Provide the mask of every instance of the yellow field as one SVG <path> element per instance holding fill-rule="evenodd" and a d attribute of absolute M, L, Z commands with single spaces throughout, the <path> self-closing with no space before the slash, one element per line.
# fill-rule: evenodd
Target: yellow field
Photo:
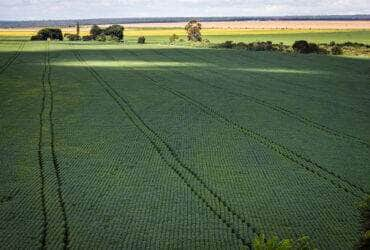
<path fill-rule="evenodd" d="M 269 29 L 236 29 L 214 28 L 207 28 L 202 30 L 202 34 L 207 36 L 208 35 L 255 35 L 274 34 L 278 34 L 285 33 L 283 34 L 322 33 L 338 33 L 342 32 L 359 31 L 355 30 L 319 29 L 315 30 L 309 29 L 289 29 L 285 30 Z M 169 36 L 173 34 L 181 35 L 185 35 L 185 30 L 178 28 L 125 28 L 125 36 L 132 37 L 143 36 Z M 35 35 L 40 28 L 14 28 L 10 29 L 0 29 L 0 36 L 30 36 Z M 62 28 L 62 33 L 76 33 L 76 27 L 69 27 L 67 28 Z M 89 35 L 90 26 L 81 27 L 81 35 Z"/>

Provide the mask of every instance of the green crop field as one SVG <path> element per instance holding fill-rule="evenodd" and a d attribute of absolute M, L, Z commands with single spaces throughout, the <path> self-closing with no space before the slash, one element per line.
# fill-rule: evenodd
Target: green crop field
<path fill-rule="evenodd" d="M 231 249 L 250 248 L 255 237 L 260 234 L 296 239 L 303 235 L 309 236 L 318 249 L 352 249 L 361 236 L 361 216 L 358 205 L 370 192 L 370 58 L 320 55 L 306 55 L 153 45 L 133 45 L 74 42 L 29 42 L 2 39 L 0 46 L 0 249 L 68 248 L 77 249 Z"/>

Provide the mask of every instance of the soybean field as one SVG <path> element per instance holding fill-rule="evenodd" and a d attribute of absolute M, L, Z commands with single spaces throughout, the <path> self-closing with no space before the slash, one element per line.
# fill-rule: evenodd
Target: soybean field
<path fill-rule="evenodd" d="M 287 239 L 296 239 L 303 235 L 309 236 L 319 249 L 352 249 L 361 236 L 361 215 L 358 205 L 370 192 L 370 59 L 365 57 L 289 54 L 240 50 L 212 49 L 175 46 L 107 44 L 95 42 L 39 42 L 9 40 L 0 41 L 0 249 L 7 249 L 213 249 L 251 249 L 253 240 L 260 234 Z"/>

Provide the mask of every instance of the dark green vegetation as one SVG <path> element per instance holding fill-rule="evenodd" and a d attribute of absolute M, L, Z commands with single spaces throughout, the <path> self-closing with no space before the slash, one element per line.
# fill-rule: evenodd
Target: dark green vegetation
<path fill-rule="evenodd" d="M 49 40 L 47 39 L 54 40 L 63 40 L 63 35 L 61 29 L 57 28 L 46 28 L 39 30 L 37 33 L 37 35 L 31 37 L 31 40 Z"/>
<path fill-rule="evenodd" d="M 274 234 L 281 239 L 298 239 L 307 234 L 319 249 L 350 249 L 360 240 L 362 217 L 358 205 L 370 192 L 370 141 L 370 114 L 369 59 L 337 57 L 313 54 L 307 55 L 220 49 L 209 49 L 75 42 L 30 42 L 2 41 L 0 45 L 1 76 L 0 81 L 1 132 L 0 149 L 0 237 L 3 248 L 108 248 L 212 248 L 238 249 L 251 246 L 253 241 L 263 234 L 270 240 Z"/>
<path fill-rule="evenodd" d="M 97 25 L 93 25 L 90 30 L 90 36 L 85 36 L 85 40 L 89 40 L 106 41 L 108 37 L 115 40 L 119 41 L 123 40 L 124 34 L 123 36 L 124 27 L 120 25 L 112 25 L 106 28 L 101 28 Z"/>

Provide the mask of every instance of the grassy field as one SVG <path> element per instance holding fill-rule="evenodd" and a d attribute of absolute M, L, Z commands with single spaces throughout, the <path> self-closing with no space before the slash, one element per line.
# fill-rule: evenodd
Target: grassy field
<path fill-rule="evenodd" d="M 370 44 L 370 30 L 366 29 L 362 30 L 356 30 L 314 29 L 290 29 L 286 30 L 266 29 L 251 30 L 247 29 L 234 29 L 210 28 L 202 30 L 203 37 L 213 43 L 220 43 L 229 40 L 239 42 L 272 41 L 276 43 L 282 42 L 289 45 L 293 44 L 297 40 L 305 40 L 317 43 L 329 43 L 332 41 L 339 43 L 347 42 L 347 41 Z M 131 44 L 137 43 L 137 38 L 140 36 L 146 36 L 146 42 L 152 44 L 169 44 L 169 35 L 176 34 L 181 38 L 186 40 L 185 32 L 184 28 L 153 27 L 139 28 L 132 27 L 125 30 L 125 37 L 126 43 Z M 38 28 L 29 28 L 25 29 L 0 29 L 0 40 L 13 39 L 17 40 L 22 39 L 29 40 L 29 36 L 36 34 Z M 75 28 L 71 27 L 62 29 L 64 33 L 75 33 Z M 89 34 L 90 27 L 83 27 L 80 34 L 85 35 Z"/>
<path fill-rule="evenodd" d="M 28 42 L 6 40 L 0 41 L 0 152 L 0 234 L 1 248 L 104 248 L 237 249 L 249 247 L 258 233 L 296 239 L 303 234 L 309 236 L 319 249 L 351 249 L 359 239 L 361 219 L 358 204 L 370 191 L 370 86 L 370 59 L 313 55 L 304 55 L 152 45 L 145 46 L 78 42 Z"/>

